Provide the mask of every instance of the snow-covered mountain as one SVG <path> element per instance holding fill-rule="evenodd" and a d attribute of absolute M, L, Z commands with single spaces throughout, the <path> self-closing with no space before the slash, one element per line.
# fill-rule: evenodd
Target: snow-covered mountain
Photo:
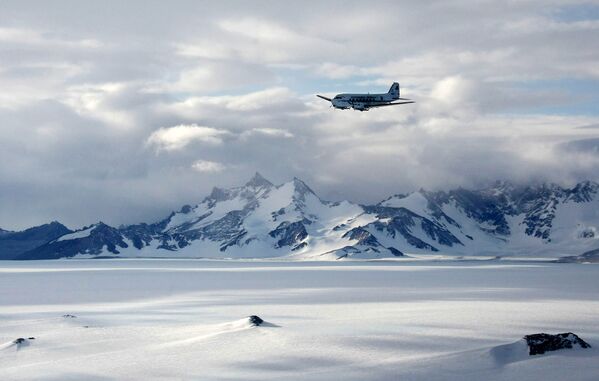
<path fill-rule="evenodd" d="M 376 258 L 414 254 L 554 256 L 577 255 L 599 247 L 599 184 L 587 181 L 570 188 L 551 185 L 522 187 L 503 182 L 482 190 L 457 189 L 445 192 L 428 192 L 423 190 L 405 195 L 395 195 L 375 205 L 359 205 L 347 201 L 333 202 L 323 201 L 300 179 L 276 186 L 258 174 L 243 186 L 230 189 L 215 188 L 202 202 L 194 206 L 186 205 L 163 220 L 152 224 L 139 224 L 116 228 L 100 223 L 63 235 L 20 255 L 19 259 L 114 256 L 135 257 L 200 257 L 243 258 L 288 257 L 301 259 Z"/>

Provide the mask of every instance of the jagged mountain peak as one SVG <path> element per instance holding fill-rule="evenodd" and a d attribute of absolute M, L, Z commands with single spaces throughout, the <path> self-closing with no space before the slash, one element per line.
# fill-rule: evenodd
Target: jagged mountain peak
<path fill-rule="evenodd" d="M 258 172 L 256 172 L 252 178 L 245 184 L 245 187 L 262 188 L 268 188 L 273 186 L 273 185 L 270 181 L 265 178 Z"/>
<path fill-rule="evenodd" d="M 459 188 L 445 191 L 428 191 L 423 189 L 405 194 L 397 194 L 374 205 L 358 205 L 347 202 L 331 203 L 321 200 L 305 182 L 298 178 L 276 186 L 257 173 L 246 184 L 228 189 L 216 188 L 201 203 L 194 206 L 185 205 L 166 219 L 154 224 L 140 224 L 113 228 L 101 222 L 62 236 L 25 254 L 21 258 L 54 258 L 81 255 L 167 256 L 172 255 L 215 257 L 266 257 L 290 255 L 302 258 L 346 257 L 373 258 L 414 253 L 471 254 L 516 252 L 543 255 L 543 250 L 552 249 L 552 253 L 575 254 L 599 247 L 599 218 L 595 211 L 599 209 L 599 184 L 588 180 L 569 188 L 553 184 L 516 185 L 503 181 L 478 189 Z"/>
<path fill-rule="evenodd" d="M 497 196 L 504 194 L 509 194 L 513 192 L 517 187 L 514 183 L 506 180 L 497 180 L 491 185 L 482 189 L 481 191 L 490 195 Z"/>
<path fill-rule="evenodd" d="M 599 184 L 596 182 L 587 180 L 579 183 L 575 186 L 569 190 L 570 196 L 571 199 L 577 202 L 590 201 L 595 194 L 599 193 Z"/>
<path fill-rule="evenodd" d="M 302 195 L 311 194 L 316 195 L 316 193 L 302 180 L 294 176 L 293 180 L 293 184 L 295 191 L 298 195 Z"/>
<path fill-rule="evenodd" d="M 206 203 L 211 207 L 215 205 L 217 202 L 228 201 L 240 196 L 245 199 L 250 201 L 254 200 L 261 195 L 275 187 L 270 181 L 265 178 L 257 171 L 252 178 L 242 186 L 227 188 L 214 187 L 209 195 L 204 200 L 202 203 Z"/>

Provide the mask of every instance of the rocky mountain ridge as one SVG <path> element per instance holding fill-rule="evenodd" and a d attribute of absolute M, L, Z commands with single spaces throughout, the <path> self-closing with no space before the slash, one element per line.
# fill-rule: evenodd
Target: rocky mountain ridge
<path fill-rule="evenodd" d="M 116 228 L 100 222 L 73 232 L 67 230 L 13 256 L 17 259 L 49 259 L 71 257 L 182 257 L 249 258 L 286 257 L 301 259 L 376 258 L 426 254 L 461 256 L 468 255 L 534 256 L 555 257 L 580 254 L 599 247 L 599 184 L 588 180 L 568 189 L 550 183 L 536 186 L 517 186 L 503 181 L 481 190 L 458 189 L 447 191 L 430 192 L 423 190 L 405 195 L 394 195 L 374 205 L 359 205 L 347 201 L 331 202 L 320 199 L 312 189 L 298 178 L 277 187 L 257 173 L 246 185 L 228 189 L 216 188 L 196 206 L 186 205 L 163 220 L 151 224 L 143 223 Z M 7 235 L 16 233 L 0 233 L 0 242 Z"/>

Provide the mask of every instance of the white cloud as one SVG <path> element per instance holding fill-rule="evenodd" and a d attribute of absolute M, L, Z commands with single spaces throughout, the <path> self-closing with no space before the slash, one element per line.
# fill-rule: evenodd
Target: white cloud
<path fill-rule="evenodd" d="M 7 43 L 31 45 L 43 45 L 47 47 L 60 48 L 76 48 L 93 49 L 102 47 L 104 45 L 101 41 L 94 39 L 72 39 L 60 38 L 53 36 L 49 33 L 29 28 L 10 28 L 0 27 L 0 42 Z"/>
<path fill-rule="evenodd" d="M 321 64 L 316 67 L 316 73 L 324 77 L 334 79 L 342 79 L 347 78 L 358 75 L 363 75 L 367 74 L 367 70 L 351 65 L 347 65 L 339 64 L 331 62 L 327 62 Z"/>
<path fill-rule="evenodd" d="M 124 1 L 108 20 L 95 2 L 56 2 L 49 6 L 14 1 L 2 9 L 0 35 L 0 140 L 4 143 L 0 158 L 0 177 L 5 185 L 0 193 L 0 226 L 5 227 L 17 218 L 41 223 L 56 218 L 78 226 L 101 219 L 118 224 L 162 218 L 166 211 L 199 200 L 213 185 L 237 185 L 257 170 L 279 183 L 295 176 L 303 178 L 326 198 L 331 195 L 365 202 L 421 187 L 437 189 L 458 186 L 473 186 L 487 180 L 539 178 L 556 181 L 599 177 L 597 150 L 579 151 L 584 145 L 568 143 L 599 138 L 599 130 L 572 127 L 599 124 L 599 118 L 588 104 L 596 103 L 595 81 L 599 78 L 597 20 L 571 21 L 553 18 L 566 1 L 536 0 L 509 3 L 488 1 L 476 8 L 468 1 L 370 3 L 366 9 L 361 2 L 349 0 L 314 3 L 307 8 L 304 3 L 242 2 L 231 4 L 187 2 L 176 8 L 164 2 Z M 394 80 L 400 81 L 402 96 L 415 99 L 416 104 L 359 112 L 333 110 L 314 93 L 385 92 Z"/>
<path fill-rule="evenodd" d="M 292 98 L 294 95 L 288 88 L 277 87 L 279 88 L 272 88 L 247 94 L 241 96 L 229 97 L 227 104 L 227 108 L 232 110 L 247 111 L 260 109 L 273 106 L 282 106 L 282 104 Z"/>
<path fill-rule="evenodd" d="M 267 135 L 284 137 L 285 138 L 290 138 L 294 137 L 294 135 L 288 131 L 283 129 L 271 128 L 256 128 L 252 130 L 254 131 L 263 134 Z"/>
<path fill-rule="evenodd" d="M 226 169 L 226 166 L 221 163 L 212 161 L 204 160 L 197 160 L 191 165 L 192 169 L 198 172 L 205 173 L 217 173 L 222 171 Z"/>
<path fill-rule="evenodd" d="M 163 105 L 164 110 L 170 112 L 174 112 L 182 116 L 193 118 L 204 116 L 211 111 L 218 111 L 222 117 L 223 111 L 248 112 L 254 112 L 263 110 L 267 112 L 285 112 L 298 107 L 302 104 L 295 94 L 288 89 L 283 87 L 275 87 L 239 95 L 201 96 L 200 97 L 194 96 L 187 98 L 179 102 L 170 103 Z"/>
<path fill-rule="evenodd" d="M 241 138 L 257 134 L 275 137 L 290 138 L 294 138 L 294 135 L 288 131 L 284 129 L 272 128 L 265 127 L 263 128 L 254 128 L 249 131 L 242 133 Z"/>
<path fill-rule="evenodd" d="M 146 142 L 147 145 L 155 147 L 157 151 L 165 150 L 166 151 L 174 151 L 183 149 L 189 144 L 193 142 L 202 142 L 210 144 L 221 144 L 223 136 L 228 132 L 219 129 L 192 124 L 190 125 L 177 125 L 177 126 L 161 128 L 153 132 L 148 138 Z"/>
<path fill-rule="evenodd" d="M 114 127 L 118 129 L 134 127 L 135 119 L 133 114 L 127 110 L 115 106 L 111 101 L 130 90 L 130 86 L 125 83 L 100 83 L 102 84 L 73 86 L 67 88 L 61 100 L 81 115 L 100 120 L 106 122 L 110 127 Z"/>
<path fill-rule="evenodd" d="M 248 63 L 269 64 L 289 63 L 295 60 L 318 59 L 320 53 L 326 52 L 328 56 L 342 51 L 343 45 L 331 39 L 324 39 L 317 33 L 310 33 L 299 28 L 294 28 L 276 21 L 257 17 L 225 18 L 216 22 L 218 29 L 218 39 L 194 38 L 177 44 L 177 53 L 184 56 L 217 59 L 225 59 Z"/>

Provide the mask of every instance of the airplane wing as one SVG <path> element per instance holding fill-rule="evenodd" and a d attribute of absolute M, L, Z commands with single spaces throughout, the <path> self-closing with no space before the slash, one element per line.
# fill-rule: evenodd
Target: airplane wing
<path fill-rule="evenodd" d="M 406 104 L 415 103 L 415 101 L 406 101 L 404 102 L 397 102 L 384 104 L 376 105 L 368 105 L 368 108 L 372 108 L 389 106 Z"/>
<path fill-rule="evenodd" d="M 330 98 L 325 97 L 321 95 L 315 95 L 320 98 L 321 98 L 330 102 L 332 102 L 332 99 Z"/>

